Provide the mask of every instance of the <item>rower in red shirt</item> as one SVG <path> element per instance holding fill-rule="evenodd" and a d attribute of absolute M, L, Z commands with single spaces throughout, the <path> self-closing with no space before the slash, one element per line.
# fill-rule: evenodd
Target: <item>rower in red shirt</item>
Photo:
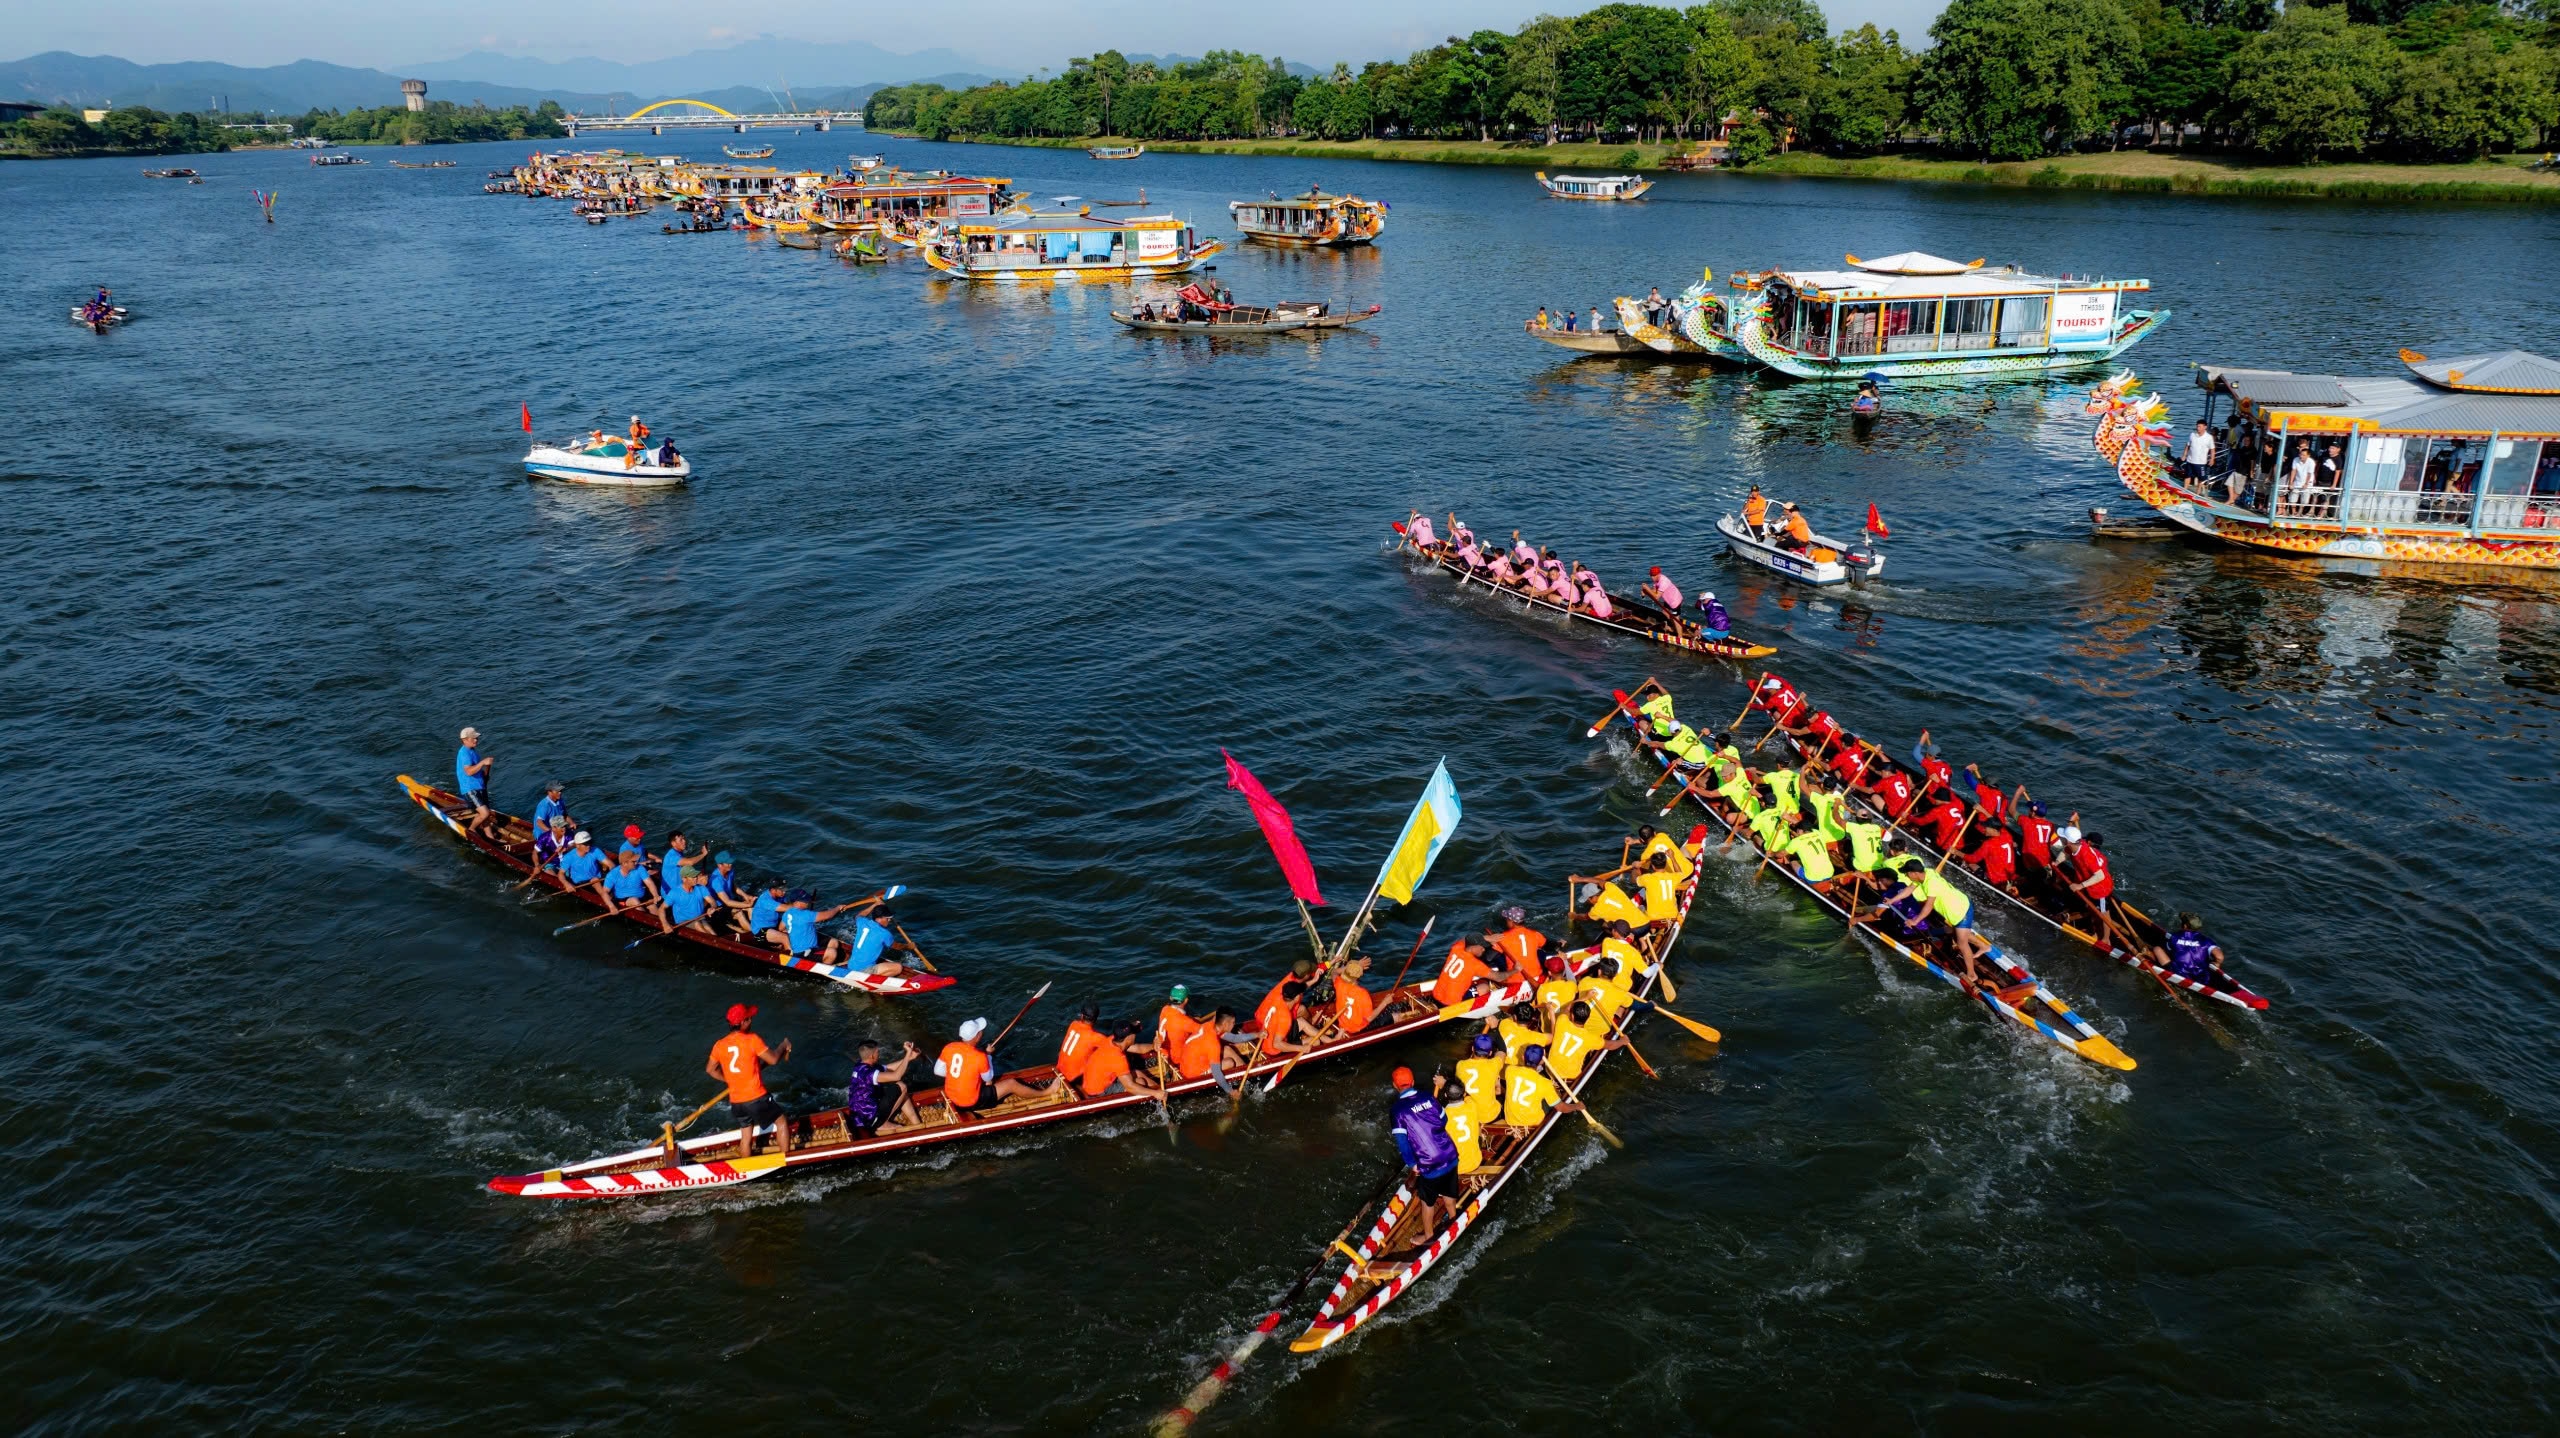
<path fill-rule="evenodd" d="M 2068 886 L 2097 909 L 2103 920 L 2108 914 L 2108 899 L 2112 893 L 2113 881 L 2107 860 L 2097 847 L 2095 835 L 2084 839 L 2077 825 L 2067 825 L 2060 831 L 2066 862 L 2063 872 Z"/>
<path fill-rule="evenodd" d="M 2014 838 L 2005 827 L 1985 824 L 1978 821 L 1975 829 L 1981 836 L 1979 843 L 1971 850 L 1960 856 L 1975 867 L 1984 879 L 1995 885 L 2007 888 L 2013 883 L 2016 873 L 2016 851 Z"/>
<path fill-rule="evenodd" d="M 2056 828 L 2046 817 L 2044 805 L 2039 801 L 2031 801 L 2019 820 L 2022 853 L 2025 860 L 2040 871 L 2051 871 L 2055 862 L 2053 850 Z"/>
<path fill-rule="evenodd" d="M 1804 725 L 1805 736 L 1814 743 L 1810 753 L 1818 756 L 1840 741 L 1845 732 L 1835 719 L 1825 711 L 1812 711 L 1806 719 Z"/>
<path fill-rule="evenodd" d="M 1769 674 L 1764 676 L 1748 707 L 1767 711 L 1779 728 L 1792 728 L 1806 709 L 1802 696 L 1780 676 Z"/>
<path fill-rule="evenodd" d="M 2005 824 L 2011 807 L 2006 796 L 1981 776 L 1978 764 L 1967 763 L 1953 780 L 1955 790 L 1985 812 L 1985 822 L 1995 825 Z"/>
<path fill-rule="evenodd" d="M 1918 796 L 1907 774 L 1897 766 L 1887 765 L 1882 767 L 1870 790 L 1880 808 L 1892 821 L 1901 822 L 1916 803 Z"/>
<path fill-rule="evenodd" d="M 1912 753 L 1913 766 L 1924 777 L 1919 792 L 1924 798 L 1934 793 L 1949 789 L 1953 771 L 1938 755 L 1937 746 L 1932 742 L 1930 732 L 1924 728 Z"/>
<path fill-rule="evenodd" d="M 1856 789 L 1862 787 L 1860 783 L 1871 761 L 1871 751 L 1853 736 L 1849 736 L 1849 742 L 1830 758 L 1828 766 L 1838 783 L 1844 787 Z"/>
<path fill-rule="evenodd" d="M 1915 811 L 1910 821 L 1912 827 L 1927 827 L 1932 844 L 1941 851 L 1949 850 L 1957 843 L 1966 826 L 1967 809 L 1950 795 L 1930 804 L 1923 800 L 1915 801 Z"/>

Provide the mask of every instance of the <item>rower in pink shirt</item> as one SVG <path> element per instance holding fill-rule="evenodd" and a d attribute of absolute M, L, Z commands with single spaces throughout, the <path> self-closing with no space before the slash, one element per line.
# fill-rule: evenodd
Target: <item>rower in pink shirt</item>
<path fill-rule="evenodd" d="M 1598 619 L 1609 619 L 1613 617 L 1613 608 L 1609 597 L 1596 573 L 1576 566 L 1575 578 L 1580 586 L 1584 605 L 1588 612 Z"/>
<path fill-rule="evenodd" d="M 1454 513 L 1450 512 L 1448 516 L 1451 543 L 1462 545 L 1470 545 L 1476 543 L 1473 531 L 1462 523 Z"/>
<path fill-rule="evenodd" d="M 1549 574 L 1542 566 L 1532 563 L 1524 570 L 1522 578 L 1524 586 L 1532 595 L 1542 598 L 1552 597 L 1553 589 Z"/>
<path fill-rule="evenodd" d="M 1524 570 L 1537 564 L 1539 558 L 1537 550 L 1522 539 L 1519 531 L 1515 530 L 1513 534 L 1514 544 L 1510 552 L 1512 557 Z"/>
<path fill-rule="evenodd" d="M 1471 539 L 1458 546 L 1456 552 L 1457 556 L 1471 574 L 1484 568 L 1485 562 L 1481 551 Z"/>
<path fill-rule="evenodd" d="M 1649 569 L 1649 582 L 1642 586 L 1641 592 L 1653 600 L 1668 613 L 1674 616 L 1679 615 L 1683 604 L 1683 595 L 1675 583 L 1657 565 Z"/>
<path fill-rule="evenodd" d="M 1429 517 L 1416 510 L 1411 515 L 1407 528 L 1407 535 L 1416 546 L 1426 551 L 1436 547 L 1437 541 L 1434 526 Z"/>
<path fill-rule="evenodd" d="M 1570 573 L 1560 567 L 1552 573 L 1550 593 L 1555 601 L 1570 608 L 1580 606 L 1581 594 Z"/>
<path fill-rule="evenodd" d="M 1488 571 L 1490 578 L 1498 584 L 1509 585 L 1516 583 L 1517 577 L 1511 566 L 1509 554 L 1495 554 Z"/>

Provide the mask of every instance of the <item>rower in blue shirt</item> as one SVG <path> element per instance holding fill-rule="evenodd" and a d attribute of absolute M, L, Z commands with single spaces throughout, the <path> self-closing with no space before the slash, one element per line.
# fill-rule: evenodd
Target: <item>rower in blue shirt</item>
<path fill-rule="evenodd" d="M 882 978 L 893 977 L 906 971 L 905 964 L 885 957 L 900 945 L 888 924 L 894 921 L 883 911 L 876 918 L 869 915 L 858 917 L 853 921 L 853 934 L 843 962 L 855 971 Z"/>
<path fill-rule="evenodd" d="M 660 884 L 663 891 L 671 893 L 679 886 L 682 867 L 698 862 L 698 856 L 687 852 L 687 841 L 681 831 L 672 831 L 660 865 Z"/>
<path fill-rule="evenodd" d="M 619 911 L 646 911 L 659 897 L 655 885 L 634 849 L 627 847 L 621 853 L 615 866 L 603 876 L 602 888 L 612 906 Z"/>
<path fill-rule="evenodd" d="M 460 744 L 456 758 L 457 793 L 473 809 L 466 823 L 466 836 L 475 836 L 494 814 L 487 798 L 487 776 L 495 760 L 479 753 L 480 734 L 476 727 L 465 726 L 459 732 Z"/>
<path fill-rule="evenodd" d="M 603 854 L 592 847 L 592 836 L 588 831 L 578 830 L 568 847 L 559 855 L 555 868 L 571 886 L 584 886 L 600 879 L 607 867 Z"/>
<path fill-rule="evenodd" d="M 765 891 L 758 895 L 748 910 L 746 927 L 749 937 L 780 945 L 780 913 L 787 887 L 781 880 L 766 885 Z"/>
<path fill-rule="evenodd" d="M 845 944 L 841 937 L 820 935 L 818 926 L 856 907 L 852 902 L 821 910 L 812 908 L 812 897 L 806 889 L 792 889 L 786 897 L 779 918 L 784 941 L 783 946 L 794 958 L 811 958 L 830 965 L 842 962 Z"/>
<path fill-rule="evenodd" d="M 702 923 L 711 906 L 710 892 L 699 869 L 687 867 L 682 870 L 676 887 L 668 890 L 659 908 L 660 921 L 669 928 L 683 926 L 708 927 Z"/>
<path fill-rule="evenodd" d="M 533 811 L 532 820 L 537 833 L 547 832 L 556 820 L 574 829 L 575 821 L 567 813 L 563 799 L 563 785 L 556 778 L 544 784 L 544 790 Z"/>

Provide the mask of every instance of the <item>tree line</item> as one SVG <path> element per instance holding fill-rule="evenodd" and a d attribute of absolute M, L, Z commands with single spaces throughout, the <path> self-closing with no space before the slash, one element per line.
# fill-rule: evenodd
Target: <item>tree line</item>
<path fill-rule="evenodd" d="M 557 102 L 546 100 L 531 110 L 520 107 L 497 109 L 431 100 L 423 111 L 411 112 L 403 105 L 341 111 L 315 109 L 292 121 L 297 135 L 320 138 L 335 143 L 436 144 L 563 137 L 566 133 L 561 121 L 565 112 Z"/>
<path fill-rule="evenodd" d="M 0 123 L 0 150 L 27 156 L 62 156 L 84 154 L 168 154 L 227 151 L 239 134 L 223 130 L 221 118 L 187 113 L 170 114 L 143 107 L 108 111 L 95 125 L 85 120 L 81 110 L 58 106 L 13 122 Z"/>
<path fill-rule="evenodd" d="M 1813 0 L 1715 0 L 1683 9 L 1614 2 L 1574 17 L 1540 16 L 1511 33 L 1487 29 L 1393 60 L 1302 76 L 1279 59 L 1225 50 L 1175 64 L 1131 63 L 1117 50 L 1071 60 L 1063 73 L 954 91 L 930 83 L 886 88 L 869 99 L 866 126 L 938 139 L 1120 136 L 1145 140 L 1200 140 L 1289 135 L 1339 140 L 1392 136 L 1553 143 L 1562 139 L 1697 140 L 1733 116 L 1731 161 L 1746 164 L 1789 145 L 1854 156 L 1914 144 L 1985 160 L 2020 160 L 2080 148 L 2189 141 L 2296 161 L 2380 154 L 2413 159 L 2460 159 L 2539 144 L 2560 121 L 2560 0 L 2351 0 L 2328 4 L 2266 0 L 1950 0 L 1919 51 L 1869 24 L 1834 35 Z"/>

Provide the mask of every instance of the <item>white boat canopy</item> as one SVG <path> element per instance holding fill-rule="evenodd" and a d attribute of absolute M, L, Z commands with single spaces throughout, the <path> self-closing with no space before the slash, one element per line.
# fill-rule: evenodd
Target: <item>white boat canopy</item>
<path fill-rule="evenodd" d="M 1854 268 L 1875 274 L 1930 276 L 1958 275 L 1981 267 L 1985 260 L 1979 259 L 1967 264 L 1916 251 L 1907 251 L 1876 259 L 1862 260 L 1852 253 L 1843 257 Z"/>

